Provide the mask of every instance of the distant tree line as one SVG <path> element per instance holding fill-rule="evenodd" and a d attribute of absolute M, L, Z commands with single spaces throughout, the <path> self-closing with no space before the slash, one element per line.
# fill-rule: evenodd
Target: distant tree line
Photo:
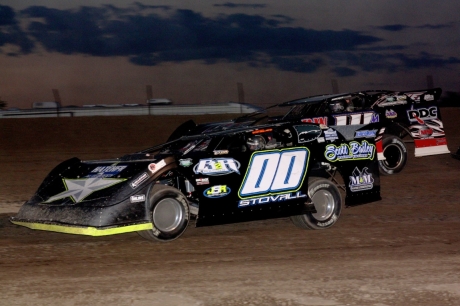
<path fill-rule="evenodd" d="M 0 109 L 4 109 L 7 105 L 6 101 L 5 101 L 0 98 Z"/>

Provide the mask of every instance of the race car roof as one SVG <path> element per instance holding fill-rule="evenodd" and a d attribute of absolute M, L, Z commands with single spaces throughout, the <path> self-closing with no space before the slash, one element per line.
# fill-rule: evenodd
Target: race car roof
<path fill-rule="evenodd" d="M 333 100 L 342 98 L 346 98 L 350 96 L 361 94 L 367 95 L 380 94 L 401 94 L 399 95 L 416 94 L 421 95 L 426 94 L 430 94 L 434 95 L 434 100 L 438 100 L 442 92 L 441 88 L 434 88 L 430 89 L 415 90 L 405 91 L 401 91 L 379 90 L 367 90 L 363 91 L 334 94 L 318 95 L 306 97 L 289 101 L 279 104 L 279 106 L 288 106 L 302 104 L 313 104 L 321 102 L 327 100 Z"/>
<path fill-rule="evenodd" d="M 325 100 L 337 98 L 344 96 L 348 96 L 352 94 L 350 93 L 342 93 L 340 94 L 336 94 L 320 95 L 307 97 L 290 101 L 285 102 L 281 104 L 280 105 L 280 106 L 284 106 L 302 104 L 307 104 L 312 103 L 312 104 L 320 102 Z"/>

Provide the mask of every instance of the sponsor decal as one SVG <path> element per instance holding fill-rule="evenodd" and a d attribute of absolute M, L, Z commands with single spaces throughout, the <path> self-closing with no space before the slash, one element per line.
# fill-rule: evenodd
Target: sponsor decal
<path fill-rule="evenodd" d="M 297 126 L 293 126 L 293 127 L 296 131 L 298 135 L 298 143 L 303 143 L 312 141 L 318 138 L 318 137 L 321 133 L 321 130 L 317 127 L 319 126 L 309 125 L 295 125 Z"/>
<path fill-rule="evenodd" d="M 338 138 L 337 131 L 330 128 L 328 130 L 324 131 L 324 133 L 325 139 L 330 141 L 337 140 Z"/>
<path fill-rule="evenodd" d="M 235 173 L 240 174 L 239 170 L 240 166 L 239 162 L 232 158 L 211 158 L 207 159 L 201 159 L 198 164 L 195 165 L 193 169 L 196 174 L 201 174 L 213 176 L 226 175 L 231 173 Z"/>
<path fill-rule="evenodd" d="M 213 151 L 214 155 L 224 155 L 229 154 L 229 150 L 215 150 Z"/>
<path fill-rule="evenodd" d="M 166 164 L 164 160 L 162 160 L 157 163 L 153 163 L 149 164 L 148 169 L 152 174 L 156 173 L 157 172 L 161 169 L 166 166 Z"/>
<path fill-rule="evenodd" d="M 386 97 L 386 101 L 388 102 L 401 101 L 406 101 L 407 99 L 408 98 L 404 95 L 396 95 L 398 96 Z"/>
<path fill-rule="evenodd" d="M 352 173 L 352 176 L 349 176 L 350 180 L 349 186 L 351 191 L 354 192 L 369 190 L 373 188 L 374 178 L 373 180 L 372 174 L 368 173 L 368 168 L 366 167 L 365 166 L 361 172 L 356 166 Z"/>
<path fill-rule="evenodd" d="M 306 198 L 308 196 L 306 195 L 301 193 L 301 191 L 297 191 L 299 192 L 292 193 L 280 194 L 262 197 L 240 200 L 238 204 L 238 207 L 243 207 L 247 206 L 264 204 L 278 202 L 302 198 Z"/>
<path fill-rule="evenodd" d="M 272 132 L 272 128 L 267 128 L 269 129 L 261 129 L 253 131 L 252 130 L 252 134 L 258 134 L 263 133 Z"/>
<path fill-rule="evenodd" d="M 410 122 L 416 122 L 420 124 L 424 124 L 424 120 L 438 119 L 437 118 L 437 107 L 434 106 L 429 108 L 424 108 L 407 110 L 407 114 Z"/>
<path fill-rule="evenodd" d="M 326 159 L 332 162 L 339 161 L 357 160 L 368 159 L 373 159 L 376 150 L 375 145 L 368 143 L 365 139 L 361 143 L 359 142 L 353 141 L 348 144 L 343 144 L 336 146 L 333 144 L 327 144 L 325 154 Z"/>
<path fill-rule="evenodd" d="M 386 118 L 391 119 L 393 119 L 397 117 L 397 113 L 393 110 L 391 109 L 389 109 L 385 111 L 385 114 Z"/>
<path fill-rule="evenodd" d="M 422 138 L 427 138 L 433 135 L 433 129 L 432 129 L 427 126 L 425 127 L 423 127 L 419 129 L 419 137 Z"/>
<path fill-rule="evenodd" d="M 91 178 L 98 178 L 96 177 L 103 178 L 109 178 L 117 175 L 124 170 L 128 166 L 124 165 L 111 165 L 109 166 L 99 166 L 92 170 L 86 177 Z"/>
<path fill-rule="evenodd" d="M 145 200 L 145 195 L 143 194 L 141 195 L 134 195 L 130 197 L 130 201 L 131 203 L 144 202 Z"/>
<path fill-rule="evenodd" d="M 209 145 L 209 144 L 211 141 L 211 139 L 206 139 L 208 140 L 203 141 L 196 146 L 193 150 L 194 151 L 205 151 Z"/>
<path fill-rule="evenodd" d="M 405 95 L 398 95 L 396 96 L 384 96 L 381 98 L 376 102 L 378 106 L 382 107 L 389 106 L 400 105 L 407 104 L 407 96 Z"/>
<path fill-rule="evenodd" d="M 238 194 L 241 199 L 251 198 L 296 192 L 301 188 L 305 177 L 308 165 L 310 152 L 308 148 L 302 147 L 300 148 L 294 148 L 266 151 L 256 152 L 252 154 L 247 170 Z"/>
<path fill-rule="evenodd" d="M 327 184 L 320 184 L 308 192 L 312 195 L 315 194 L 316 191 L 322 188 L 327 188 L 325 189 L 329 188 L 329 185 Z"/>
<path fill-rule="evenodd" d="M 360 130 L 355 132 L 355 138 L 375 138 L 376 136 L 377 131 L 376 129 L 374 130 Z"/>
<path fill-rule="evenodd" d="M 424 96 L 424 100 L 427 101 L 432 101 L 434 100 L 434 96 L 429 94 L 427 94 Z"/>
<path fill-rule="evenodd" d="M 440 137 L 444 137 L 445 135 L 443 128 L 443 125 L 441 121 L 437 119 L 434 119 L 430 120 L 424 121 L 424 124 L 416 124 L 409 126 L 411 135 L 416 139 L 419 138 L 423 139 L 426 138 Z"/>
<path fill-rule="evenodd" d="M 135 189 L 148 179 L 149 177 L 148 173 L 145 172 L 142 174 L 129 184 L 133 189 Z"/>
<path fill-rule="evenodd" d="M 192 165 L 193 163 L 191 158 L 186 158 L 188 159 L 179 159 L 179 165 L 184 167 L 188 167 Z"/>
<path fill-rule="evenodd" d="M 94 192 L 110 187 L 126 180 L 126 179 L 99 178 L 72 179 L 63 178 L 63 183 L 66 189 L 67 190 L 55 195 L 50 197 L 45 203 L 49 203 L 61 199 L 69 197 L 74 203 L 78 203 L 82 201 L 87 197 Z"/>
<path fill-rule="evenodd" d="M 423 92 L 414 92 L 410 93 L 407 93 L 407 95 L 408 97 L 416 102 L 420 102 L 420 100 L 421 96 L 425 93 Z"/>
<path fill-rule="evenodd" d="M 185 146 L 179 150 L 183 155 L 185 155 L 194 149 L 196 146 L 201 140 L 196 140 L 189 143 Z"/>
<path fill-rule="evenodd" d="M 203 193 L 204 196 L 210 198 L 218 198 L 226 196 L 231 192 L 231 188 L 226 185 L 215 185 L 217 186 L 213 186 L 206 189 Z"/>
<path fill-rule="evenodd" d="M 309 118 L 301 119 L 301 122 L 306 123 L 313 123 L 322 125 L 327 126 L 328 120 L 329 119 L 325 116 L 323 117 L 319 117 Z"/>
<path fill-rule="evenodd" d="M 319 142 L 317 143 L 321 143 L 325 142 L 325 138 L 323 137 L 318 137 L 317 141 Z"/>
<path fill-rule="evenodd" d="M 335 120 L 335 124 L 340 126 L 345 125 L 352 125 L 367 124 L 372 123 L 379 122 L 379 115 L 376 113 L 371 111 L 369 112 L 355 113 L 338 115 L 334 115 Z"/>
<path fill-rule="evenodd" d="M 196 180 L 196 184 L 199 185 L 208 185 L 209 183 L 209 178 L 197 178 Z"/>

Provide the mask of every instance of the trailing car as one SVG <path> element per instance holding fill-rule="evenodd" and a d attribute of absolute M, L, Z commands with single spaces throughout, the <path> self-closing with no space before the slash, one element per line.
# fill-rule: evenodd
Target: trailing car
<path fill-rule="evenodd" d="M 287 106 L 297 105 L 297 109 L 293 111 L 296 117 L 300 117 L 302 122 L 316 123 L 330 126 L 339 131 L 349 139 L 355 136 L 349 133 L 349 126 L 360 126 L 370 123 L 375 123 L 380 128 L 367 136 L 376 137 L 380 172 L 385 175 L 399 173 L 405 166 L 407 159 L 407 148 L 402 138 L 410 138 L 415 142 L 415 157 L 449 153 L 440 111 L 437 102 L 441 95 L 442 90 L 439 88 L 396 92 L 385 90 L 371 90 L 348 93 L 315 96 L 298 99 L 281 104 Z"/>
<path fill-rule="evenodd" d="M 58 165 L 44 180 L 34 195 L 22 206 L 17 215 L 11 218 L 12 223 L 34 229 L 95 236 L 116 234 L 135 231 L 148 240 L 167 241 L 178 238 L 186 229 L 192 216 L 196 227 L 289 216 L 296 226 L 306 229 L 327 229 L 338 221 L 344 204 L 350 206 L 380 200 L 380 185 L 376 145 L 373 137 L 366 136 L 374 130 L 374 124 L 352 128 L 356 137 L 348 139 L 338 129 L 294 120 L 289 110 L 284 117 L 269 117 L 263 112 L 241 117 L 231 121 L 197 125 L 190 119 L 175 130 L 166 143 L 112 160 L 82 161 L 75 157 Z"/>

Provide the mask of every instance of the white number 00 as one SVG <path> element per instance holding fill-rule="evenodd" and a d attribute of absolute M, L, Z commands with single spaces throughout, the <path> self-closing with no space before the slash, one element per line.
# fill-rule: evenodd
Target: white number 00
<path fill-rule="evenodd" d="M 239 193 L 240 198 L 245 198 L 253 196 L 257 196 L 297 191 L 300 187 L 305 176 L 308 163 L 309 151 L 307 148 L 292 148 L 292 149 L 257 152 L 253 154 L 249 163 L 247 171 L 241 187 Z"/>

